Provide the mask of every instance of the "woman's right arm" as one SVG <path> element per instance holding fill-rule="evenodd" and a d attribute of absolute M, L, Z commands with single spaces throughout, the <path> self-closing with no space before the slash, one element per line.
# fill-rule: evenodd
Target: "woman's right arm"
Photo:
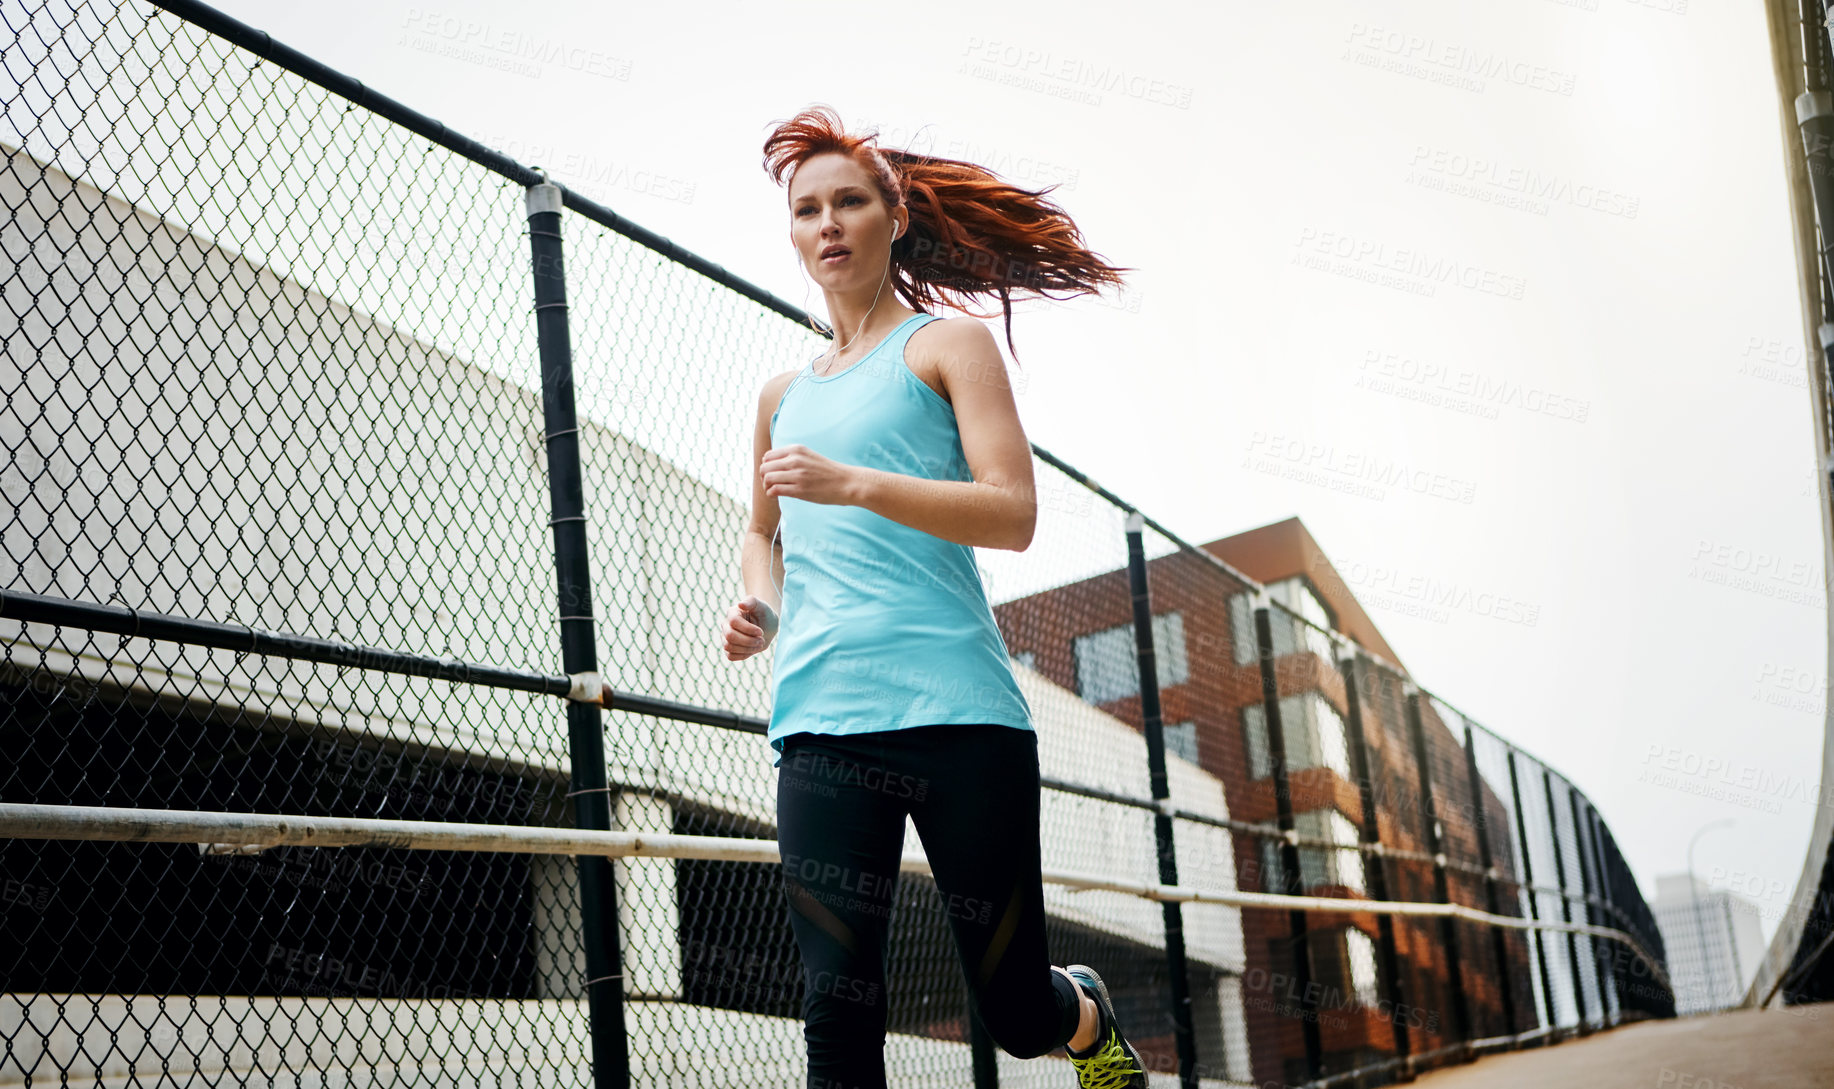
<path fill-rule="evenodd" d="M 764 650 L 776 634 L 782 604 L 777 589 L 784 577 L 781 546 L 772 544 L 780 520 L 779 502 L 765 491 L 760 466 L 771 446 L 770 423 L 783 394 L 795 372 L 787 372 L 769 380 L 761 391 L 755 424 L 751 478 L 753 498 L 750 515 L 741 540 L 741 573 L 745 596 L 731 607 L 721 627 L 721 637 L 729 660 L 739 660 Z"/>

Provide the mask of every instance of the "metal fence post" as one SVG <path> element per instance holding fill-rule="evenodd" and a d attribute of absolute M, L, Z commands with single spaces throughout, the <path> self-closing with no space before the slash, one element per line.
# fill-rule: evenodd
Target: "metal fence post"
<path fill-rule="evenodd" d="M 1586 900 L 1586 920 L 1589 925 L 1600 925 L 1604 920 L 1600 917 L 1595 904 L 1592 874 L 1596 861 L 1592 856 L 1590 828 L 1582 816 L 1578 792 L 1569 790 L 1568 794 L 1579 855 L 1581 888 Z M 1599 957 L 1600 945 L 1595 937 L 1589 943 L 1592 954 L 1592 965 L 1598 988 L 1600 1026 L 1608 1025 L 1610 1012 L 1609 984 Z"/>
<path fill-rule="evenodd" d="M 1384 858 L 1380 850 L 1380 832 L 1375 797 L 1374 773 L 1370 762 L 1361 710 L 1360 684 L 1363 677 L 1354 645 L 1340 636 L 1336 638 L 1340 669 L 1345 683 L 1347 719 L 1353 773 L 1357 778 L 1364 817 L 1360 831 L 1361 842 L 1378 848 L 1364 855 L 1369 894 L 1376 901 L 1390 900 Z M 1401 1061 L 1404 1074 L 1411 1070 L 1411 1038 L 1403 1014 L 1406 993 L 1399 968 L 1393 917 L 1385 913 L 1377 915 L 1378 944 L 1395 1045 L 1395 1057 Z"/>
<path fill-rule="evenodd" d="M 1287 751 L 1280 711 L 1278 682 L 1269 597 L 1265 588 L 1256 586 L 1252 595 L 1271 776 L 1273 781 L 1278 829 L 1287 837 L 1281 842 L 1282 893 L 1304 894 L 1298 849 L 1293 839 L 1296 829 L 1291 799 Z M 1288 912 L 1294 983 L 1300 997 L 1302 1034 L 1305 1048 L 1308 1081 L 1322 1077 L 1322 1049 L 1307 941 L 1307 915 L 1301 910 Z"/>
<path fill-rule="evenodd" d="M 1601 911 L 1601 918 L 1614 912 L 1611 877 L 1598 828 L 1600 820 L 1596 811 L 1588 799 L 1586 807 L 1587 824 L 1598 882 L 1598 894 L 1604 907 Z M 1610 974 L 1612 982 L 1612 995 L 1618 1008 L 1613 1024 L 1621 1022 L 1623 1001 L 1617 967 L 1622 957 L 1622 951 L 1613 944 L 1611 955 L 1612 959 Z M 1623 920 L 1616 920 L 1616 925 L 1623 925 Z"/>
<path fill-rule="evenodd" d="M 1480 863 L 1485 873 L 1486 905 L 1491 914 L 1502 914 L 1497 872 L 1489 836 L 1488 819 L 1483 800 L 1483 782 L 1478 769 L 1473 729 L 1468 721 L 1464 723 L 1464 742 L 1470 793 L 1474 809 L 1474 822 L 1479 842 Z M 1502 1009 L 1507 1034 L 1513 1035 L 1518 1031 L 1511 974 L 1508 970 L 1508 947 L 1504 929 L 1499 926 L 1490 926 L 1497 975 L 1495 981 L 1499 989 Z"/>
<path fill-rule="evenodd" d="M 1152 627 L 1152 614 L 1143 541 L 1144 518 L 1139 511 L 1129 510 L 1125 523 L 1141 703 L 1152 797 L 1158 805 L 1154 820 L 1160 882 L 1169 886 L 1178 884 L 1174 837 Z M 1182 918 L 1182 904 L 1168 900 L 1162 904 L 1175 1040 L 1182 1089 L 1197 1089 L 1199 1075 Z"/>
<path fill-rule="evenodd" d="M 1556 865 L 1556 876 L 1561 899 L 1563 921 L 1570 924 L 1573 920 L 1563 857 L 1558 835 L 1558 812 L 1554 802 L 1550 772 L 1544 766 L 1542 777 L 1550 821 L 1550 833 Z M 1566 941 L 1577 1015 L 1577 1028 L 1580 1034 L 1588 1034 L 1590 1029 L 1578 958 L 1576 934 L 1567 930 Z"/>
<path fill-rule="evenodd" d="M 1429 757 L 1420 709 L 1421 691 L 1410 678 L 1404 682 L 1408 723 L 1418 771 L 1422 824 L 1428 840 L 1429 851 L 1435 857 L 1434 872 L 1435 895 L 1439 903 L 1451 903 L 1440 824 L 1436 811 Z M 1445 951 L 1454 1025 L 1458 1042 L 1467 1044 L 1472 1040 L 1471 1020 L 1463 978 L 1459 943 L 1455 920 L 1446 917 L 1440 919 L 1440 928 Z"/>
<path fill-rule="evenodd" d="M 1517 825 L 1517 835 L 1522 857 L 1523 881 L 1531 921 L 1540 922 L 1538 895 L 1534 887 L 1534 871 L 1517 768 L 1516 751 L 1512 746 L 1508 751 L 1507 760 Z M 1526 933 L 1535 951 L 1542 983 L 1542 990 L 1547 1009 L 1547 1028 L 1557 1029 L 1557 1021 L 1551 977 L 1545 946 L 1545 933 L 1538 929 Z"/>
<path fill-rule="evenodd" d="M 563 669 L 570 674 L 598 671 L 592 602 L 561 228 L 562 196 L 560 188 L 544 180 L 526 192 L 544 415 L 544 425 L 557 581 Z M 616 890 L 610 859 L 600 856 L 579 856 L 578 867 L 594 1085 L 600 1089 L 628 1089 L 630 1078 Z M 568 711 L 572 794 L 576 827 L 582 830 L 611 830 L 611 822 L 601 707 L 569 700 Z"/>

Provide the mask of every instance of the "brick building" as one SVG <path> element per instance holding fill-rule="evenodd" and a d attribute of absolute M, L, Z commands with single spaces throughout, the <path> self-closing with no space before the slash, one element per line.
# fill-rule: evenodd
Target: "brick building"
<path fill-rule="evenodd" d="M 1407 1025 L 1408 1049 L 1415 1054 L 1452 1042 L 1455 1025 L 1445 950 L 1437 924 L 1401 921 L 1394 930 L 1403 1005 L 1391 1007 L 1380 972 L 1379 921 L 1373 913 L 1307 914 L 1305 938 L 1317 1005 L 1306 1012 L 1294 980 L 1290 920 L 1286 912 L 1243 911 L 1246 964 L 1242 991 L 1256 1083 L 1306 1081 L 1303 1017 L 1316 1017 L 1323 1068 L 1341 1072 L 1396 1053 L 1396 1023 Z M 1279 605 L 1269 615 L 1294 821 L 1297 833 L 1354 847 L 1363 829 L 1365 811 L 1353 738 L 1347 736 L 1348 694 L 1325 631 L 1337 632 L 1396 670 L 1400 661 L 1303 524 L 1295 517 L 1199 546 L 1262 585 Z M 1191 762 L 1223 781 L 1232 819 L 1274 825 L 1278 820 L 1250 587 L 1197 555 L 1175 551 L 1147 561 L 1167 757 Z M 1124 721 L 1143 729 L 1128 573 L 1123 567 L 1002 604 L 994 610 L 1014 659 Z M 1421 817 L 1418 761 L 1406 716 L 1405 673 L 1371 667 L 1361 680 L 1359 699 L 1380 839 L 1385 847 L 1428 853 Z M 1443 848 L 1449 857 L 1477 862 L 1480 852 L 1462 741 L 1424 694 L 1418 701 L 1423 747 L 1434 782 Z M 1371 877 L 1393 899 L 1435 900 L 1431 863 L 1390 860 L 1373 876 L 1358 851 L 1304 846 L 1299 851 L 1301 883 L 1308 894 L 1371 899 Z M 1485 1035 L 1533 1027 L 1534 991 L 1518 993 L 1513 1026 L 1506 1024 L 1497 980 L 1528 980 L 1528 945 L 1518 935 L 1507 940 L 1508 970 L 1498 972 L 1488 932 L 1460 924 L 1463 955 L 1475 970 L 1463 972 L 1473 1032 Z M 1281 871 L 1276 841 L 1238 832 L 1232 837 L 1239 888 L 1278 892 Z M 1498 870 L 1512 880 L 1511 813 L 1488 786 L 1478 785 Z M 1483 882 L 1452 873 L 1452 900 L 1482 907 Z"/>

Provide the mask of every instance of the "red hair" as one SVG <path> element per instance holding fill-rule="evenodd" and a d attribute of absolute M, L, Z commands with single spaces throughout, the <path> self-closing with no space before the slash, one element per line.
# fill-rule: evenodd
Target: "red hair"
<path fill-rule="evenodd" d="M 940 303 L 982 319 L 994 315 L 977 313 L 967 305 L 982 296 L 998 296 L 1012 356 L 1011 300 L 1015 292 L 1062 301 L 1080 294 L 1097 294 L 1102 285 L 1123 285 L 1120 273 L 1134 269 L 1111 266 L 1084 245 L 1080 230 L 1065 211 L 1045 197 L 1056 185 L 1035 191 L 1017 187 L 977 164 L 876 146 L 877 132 L 850 136 L 831 107 L 814 106 L 777 125 L 763 144 L 764 168 L 779 185 L 787 185 L 797 166 L 817 154 L 843 152 L 870 173 L 889 207 L 907 206 L 910 225 L 891 248 L 893 289 L 911 309 L 926 313 Z"/>

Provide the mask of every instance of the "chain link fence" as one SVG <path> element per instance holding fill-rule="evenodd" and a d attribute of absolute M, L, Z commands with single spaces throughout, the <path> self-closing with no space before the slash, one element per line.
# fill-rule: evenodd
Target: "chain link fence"
<path fill-rule="evenodd" d="M 0 425 L 6 588 L 0 600 L 0 803 L 628 831 L 763 840 L 775 838 L 767 659 L 726 662 L 713 631 L 737 591 L 756 389 L 826 344 L 800 311 L 574 193 L 546 209 L 544 177 L 198 4 L 6 7 L 0 294 L 7 318 Z M 802 978 L 775 863 L 684 858 L 588 858 L 519 851 L 127 842 L 2 838 L 0 1086 L 212 1081 L 277 1084 L 790 1085 L 802 1082 Z M 1501 916 L 1622 929 L 1660 960 L 1660 938 L 1607 829 L 1580 792 L 1343 636 L 1305 577 L 1261 586 L 1038 449 L 1039 531 L 1025 553 L 981 551 L 982 587 L 1039 728 L 1045 869 L 1213 891 L 1453 904 Z M 1621 940 L 1362 910 L 1171 901 L 1055 883 L 1045 888 L 1053 958 L 1098 966 L 1157 1084 L 1383 1082 L 1487 1048 L 1673 1012 L 1666 982 Z M 1057 1085 L 1072 1076 L 1061 1058 L 1021 1062 L 997 1052 L 972 1016 L 935 883 L 910 872 L 899 883 L 888 988 L 888 1069 L 894 1085 Z M 592 671 L 616 692 L 610 712 L 565 698 Z"/>

